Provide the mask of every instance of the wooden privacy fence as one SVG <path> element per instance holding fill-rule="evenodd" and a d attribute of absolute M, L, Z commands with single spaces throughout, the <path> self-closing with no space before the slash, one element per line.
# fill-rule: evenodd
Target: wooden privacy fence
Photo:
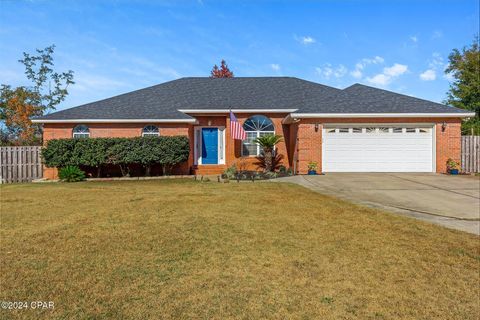
<path fill-rule="evenodd" d="M 1 183 L 30 182 L 35 179 L 42 178 L 43 172 L 42 164 L 40 156 L 41 146 L 21 146 L 19 147 L 0 147 L 0 179 Z"/>
<path fill-rule="evenodd" d="M 476 173 L 480 172 L 480 136 L 461 136 L 461 172 L 470 173 Z"/>

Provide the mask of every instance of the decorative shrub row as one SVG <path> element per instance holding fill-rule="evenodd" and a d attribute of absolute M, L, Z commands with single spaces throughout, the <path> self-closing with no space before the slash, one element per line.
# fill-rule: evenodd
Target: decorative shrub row
<path fill-rule="evenodd" d="M 150 175 L 150 167 L 157 164 L 162 166 L 163 174 L 169 174 L 170 170 L 176 165 L 187 160 L 189 155 L 189 142 L 187 136 L 162 136 L 158 137 L 113 138 L 56 139 L 48 141 L 47 145 L 42 150 L 42 156 L 44 163 L 47 167 L 85 166 L 98 168 L 98 177 L 100 167 L 106 165 L 118 165 L 122 171 L 122 175 L 129 175 L 129 165 L 142 165 L 145 169 L 146 175 Z"/>

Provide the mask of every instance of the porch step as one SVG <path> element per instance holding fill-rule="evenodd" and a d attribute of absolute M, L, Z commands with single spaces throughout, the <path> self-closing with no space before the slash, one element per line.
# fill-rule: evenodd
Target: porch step
<path fill-rule="evenodd" d="M 193 173 L 196 175 L 218 175 L 222 174 L 227 167 L 226 165 L 198 165 L 193 167 Z"/>

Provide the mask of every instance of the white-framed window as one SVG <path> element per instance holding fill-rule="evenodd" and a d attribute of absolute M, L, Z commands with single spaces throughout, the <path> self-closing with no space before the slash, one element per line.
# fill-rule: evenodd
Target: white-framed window
<path fill-rule="evenodd" d="M 148 125 L 144 127 L 142 131 L 142 137 L 148 137 L 155 136 L 159 136 L 159 130 L 157 126 L 152 125 Z"/>
<path fill-rule="evenodd" d="M 243 141 L 242 146 L 242 156 L 257 156 L 261 155 L 262 151 L 259 145 L 254 142 L 255 139 L 262 136 L 271 134 L 275 134 L 273 122 L 267 117 L 262 115 L 254 115 L 249 118 L 244 122 L 243 127 L 246 133 L 246 140 Z"/>
<path fill-rule="evenodd" d="M 72 133 L 73 138 L 89 138 L 90 134 L 89 129 L 89 127 L 85 125 L 78 125 L 73 128 L 73 135 Z"/>

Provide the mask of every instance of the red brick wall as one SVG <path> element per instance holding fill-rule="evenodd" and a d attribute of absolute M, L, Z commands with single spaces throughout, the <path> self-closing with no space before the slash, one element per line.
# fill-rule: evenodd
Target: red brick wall
<path fill-rule="evenodd" d="M 199 124 L 154 124 L 159 127 L 160 135 L 185 135 L 189 136 L 190 142 L 190 156 L 187 162 L 177 169 L 175 173 L 182 174 L 190 174 L 190 169 L 194 163 L 193 159 L 194 155 L 194 126 L 222 126 L 226 128 L 225 135 L 226 146 L 225 147 L 226 165 L 229 166 L 235 164 L 249 170 L 258 170 L 257 161 L 256 157 L 242 157 L 241 152 L 241 142 L 238 140 L 232 140 L 230 133 L 230 123 L 228 115 L 198 115 L 196 118 Z M 90 131 L 90 137 L 134 137 L 141 136 L 142 127 L 152 123 L 103 123 L 101 124 L 88 124 Z M 282 125 L 282 121 L 287 114 L 263 114 L 272 120 L 274 124 L 276 134 L 280 135 L 284 137 L 284 141 L 277 145 L 278 150 L 280 154 L 285 155 L 282 164 L 289 167 L 289 157 L 287 150 L 287 144 L 289 145 L 290 134 L 288 130 L 288 125 Z M 73 127 L 78 124 L 44 124 L 44 143 L 51 139 L 71 138 Z M 55 179 L 58 177 L 56 168 L 44 168 L 44 177 L 50 179 Z M 236 114 L 237 118 L 242 124 L 246 119 L 255 114 Z"/>
<path fill-rule="evenodd" d="M 229 167 L 234 164 L 244 167 L 248 170 L 259 170 L 258 166 L 254 163 L 258 161 L 256 157 L 242 157 L 241 150 L 241 141 L 237 140 L 233 140 L 230 134 L 230 122 L 228 118 L 227 122 L 226 141 L 226 163 Z M 261 113 L 271 119 L 275 128 L 275 134 L 283 136 L 283 141 L 279 143 L 276 147 L 278 150 L 279 154 L 283 155 L 282 165 L 289 167 L 289 157 L 287 145 L 289 142 L 289 134 L 288 125 L 282 125 L 282 120 L 285 118 L 287 114 L 265 113 Z M 236 116 L 239 122 L 242 124 L 251 116 L 260 113 L 238 113 Z"/>
<path fill-rule="evenodd" d="M 277 145 L 279 153 L 284 155 L 283 164 L 288 167 L 296 167 L 298 173 L 305 174 L 307 170 L 307 164 L 311 161 L 316 161 L 318 165 L 318 171 L 322 171 L 321 150 L 323 124 L 330 123 L 436 123 L 436 164 L 437 172 L 446 172 L 446 159 L 451 158 L 460 161 L 460 119 L 402 118 L 397 119 L 387 118 L 365 119 L 303 119 L 297 123 L 289 125 L 282 125 L 282 121 L 287 114 L 264 114 L 273 121 L 276 133 L 284 137 L 284 141 Z M 226 154 L 226 166 L 234 165 L 241 166 L 249 170 L 257 170 L 256 157 L 241 157 L 241 141 L 231 139 L 230 130 L 230 122 L 227 115 L 198 115 L 197 118 L 199 126 L 226 126 L 226 144 L 225 148 Z M 132 137 L 141 136 L 141 130 L 148 123 L 138 124 L 119 124 L 106 123 L 104 124 L 89 124 L 91 137 Z M 187 135 L 190 139 L 190 156 L 188 161 L 179 168 L 176 173 L 188 174 L 193 165 L 194 131 L 194 124 L 156 124 L 159 128 L 161 135 Z M 72 129 L 77 124 L 44 124 L 44 143 L 51 139 L 72 138 Z M 57 178 L 57 172 L 55 168 L 44 168 L 44 177 L 51 179 Z M 241 123 L 254 114 L 236 114 L 238 119 Z M 447 122 L 446 130 L 442 131 L 442 122 Z M 318 130 L 315 130 L 315 123 L 318 123 Z"/>
<path fill-rule="evenodd" d="M 445 120 L 446 125 L 445 131 L 442 131 L 442 122 L 436 123 L 436 172 L 446 173 L 446 161 L 450 158 L 460 163 L 461 157 L 461 120 L 451 120 Z"/>
<path fill-rule="evenodd" d="M 460 161 L 461 133 L 460 129 L 461 123 L 461 119 L 443 118 L 391 118 L 335 119 L 337 118 L 325 119 L 303 119 L 298 122 L 297 137 L 297 145 L 296 149 L 297 155 L 297 172 L 301 174 L 306 174 L 308 170 L 306 165 L 311 161 L 316 161 L 318 164 L 318 171 L 321 172 L 322 156 L 321 151 L 322 147 L 322 132 L 323 124 L 334 123 L 429 123 L 427 124 L 435 123 L 436 131 L 436 171 L 440 173 L 446 172 L 446 162 L 449 157 L 456 161 Z M 442 131 L 442 124 L 444 121 L 447 125 L 445 131 Z M 318 124 L 318 131 L 315 131 L 315 124 Z"/>

